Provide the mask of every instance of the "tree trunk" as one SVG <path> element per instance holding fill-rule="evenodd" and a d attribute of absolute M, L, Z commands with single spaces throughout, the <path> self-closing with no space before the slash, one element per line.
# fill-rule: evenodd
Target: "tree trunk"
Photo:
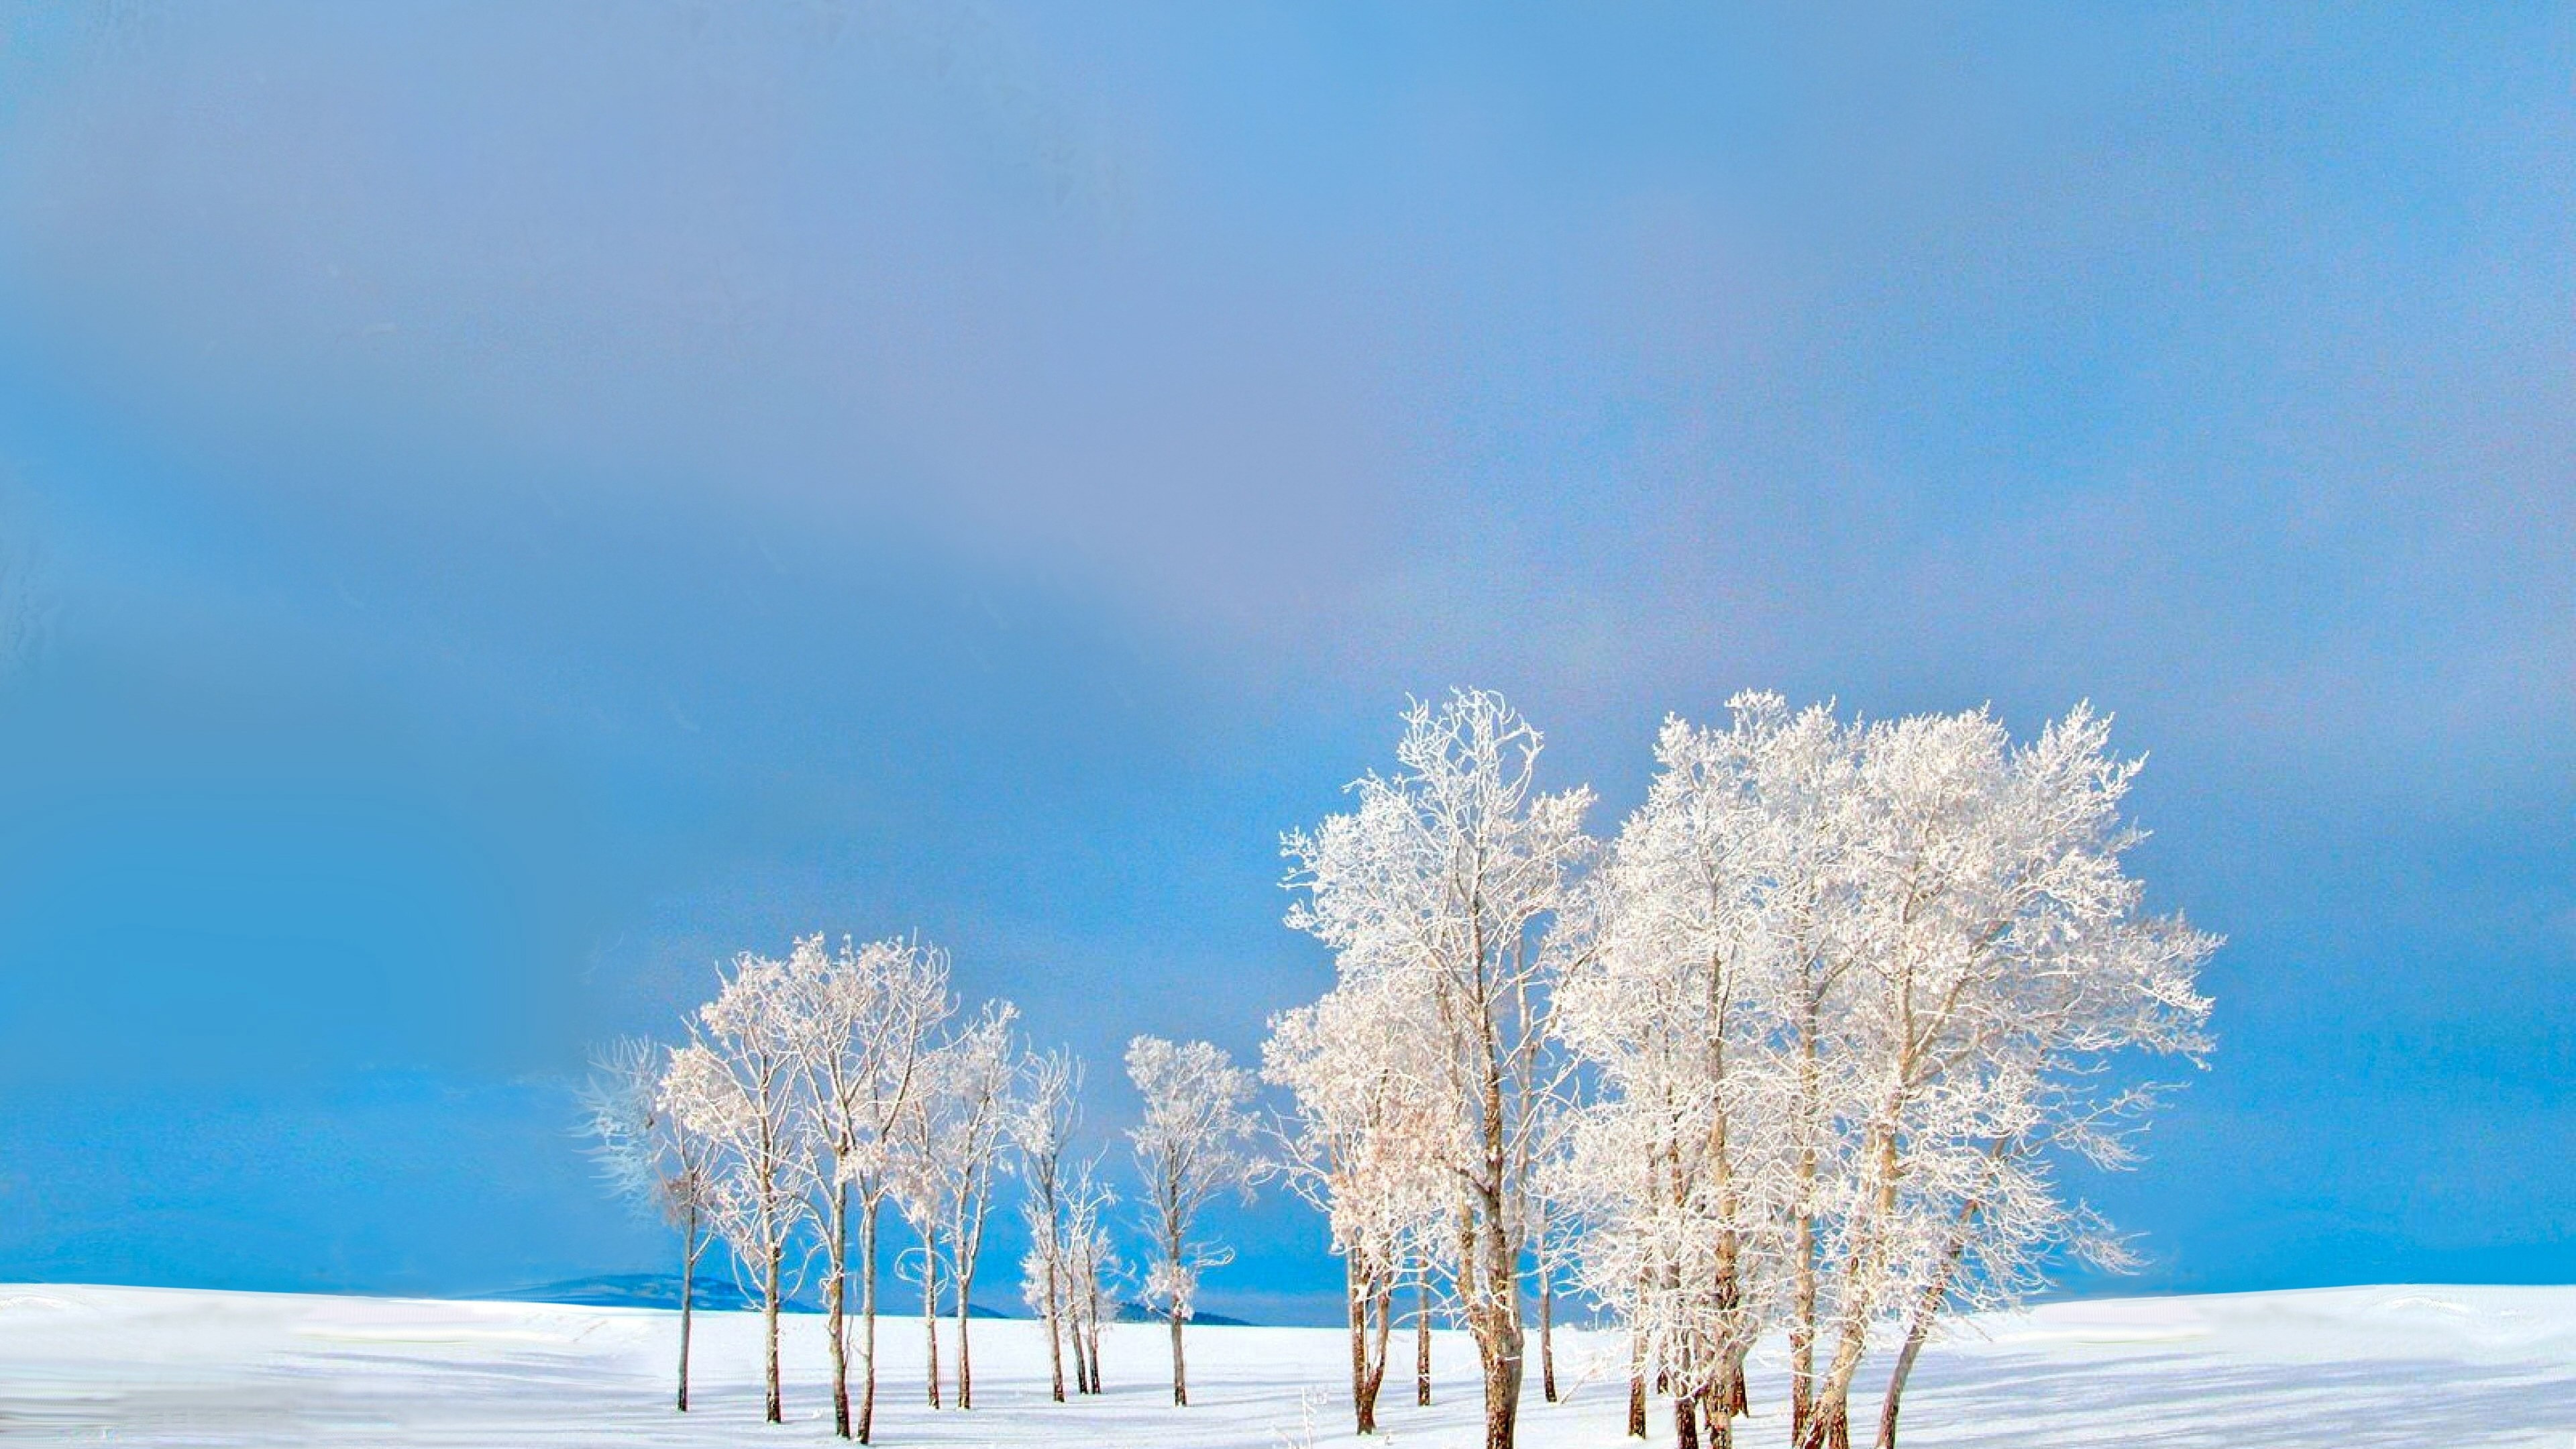
<path fill-rule="evenodd" d="M 677 1399 L 677 1411 L 687 1413 L 689 1406 L 689 1365 L 692 1325 L 694 1267 L 698 1252 L 698 1210 L 694 1203 L 688 1208 L 685 1227 L 681 1304 Z"/>
<path fill-rule="evenodd" d="M 862 1370 L 863 1381 L 855 1436 L 860 1443 L 871 1442 L 876 1385 L 876 1334 L 878 1305 L 877 1252 L 878 1202 L 872 1197 L 864 1203 L 861 1216 Z"/>
<path fill-rule="evenodd" d="M 1084 1339 L 1085 1313 L 1079 1304 L 1068 1302 L 1067 1338 L 1072 1353 L 1076 1392 L 1088 1396 L 1094 1392 L 1092 1372 L 1090 1368 Z"/>
<path fill-rule="evenodd" d="M 1969 1227 L 1980 1207 L 1974 1200 L 1962 1207 L 1939 1270 L 1925 1286 L 1914 1307 L 1907 1334 L 1883 1399 L 1876 1449 L 1895 1449 L 1900 1402 L 1914 1365 L 1928 1337 L 1947 1293 L 1947 1284 L 1964 1253 Z"/>
<path fill-rule="evenodd" d="M 847 1186 L 837 1184 L 831 1212 L 827 1291 L 828 1335 L 833 1378 L 834 1425 L 837 1437 L 852 1438 L 851 1408 L 849 1399 L 846 1331 L 847 1257 Z"/>
<path fill-rule="evenodd" d="M 767 1255 L 764 1289 L 764 1331 L 766 1379 L 765 1420 L 772 1423 L 783 1422 L 779 1352 L 779 1317 L 783 1248 L 772 1247 Z"/>
<path fill-rule="evenodd" d="M 1542 1283 L 1540 1310 L 1540 1329 L 1543 1397 L 1547 1403 L 1557 1403 L 1558 1397 L 1552 1347 L 1552 1318 L 1553 1286 L 1551 1281 Z"/>
<path fill-rule="evenodd" d="M 1392 1318 L 1393 1286 L 1381 1279 L 1373 1298 L 1373 1322 L 1369 1369 L 1366 1387 L 1366 1400 L 1372 1425 L 1388 1365 Z"/>
<path fill-rule="evenodd" d="M 1356 1262 L 1346 1257 L 1346 1314 L 1349 1331 L 1355 1434 L 1369 1435 L 1375 1432 L 1374 1407 L 1369 1390 L 1368 1333 L 1368 1308 Z"/>
<path fill-rule="evenodd" d="M 958 1340 L 958 1380 L 957 1407 L 962 1410 L 971 1409 L 971 1343 L 969 1325 L 973 1259 L 969 1258 L 962 1266 L 955 1282 L 956 1301 L 955 1312 Z"/>
<path fill-rule="evenodd" d="M 1417 1406 L 1426 1407 L 1432 1405 L 1431 1354 L 1431 1328 L 1427 1297 L 1427 1283 L 1417 1283 L 1416 1302 L 1416 1350 Z"/>
<path fill-rule="evenodd" d="M 1063 1303 L 1060 1295 L 1057 1256 L 1053 1246 L 1046 1249 L 1044 1282 L 1046 1330 L 1049 1352 L 1052 1402 L 1063 1403 L 1066 1398 L 1062 1347 Z M 1050 1226 L 1051 1242 L 1055 1240 Z"/>
<path fill-rule="evenodd" d="M 1685 1394 L 1674 1397 L 1673 1408 L 1677 1449 L 1699 1449 L 1697 1403 L 1691 1395 Z"/>
<path fill-rule="evenodd" d="M 1828 1385 L 1821 1385 L 1810 1401 L 1803 1436 L 1796 1443 L 1796 1449 L 1850 1449 L 1847 1396 L 1836 1392 Z"/>
<path fill-rule="evenodd" d="M 1176 1301 L 1170 1312 L 1169 1320 L 1172 1360 L 1174 1402 L 1176 1406 L 1186 1406 L 1188 1402 L 1186 1386 L 1185 1360 L 1183 1342 L 1184 1318 Z"/>
<path fill-rule="evenodd" d="M 1490 1323 L 1485 1333 L 1478 1334 L 1484 1391 L 1485 1449 L 1514 1449 L 1518 1401 L 1522 1384 L 1522 1345 L 1518 1328 L 1502 1320 L 1503 1310 L 1489 1305 L 1484 1312 Z"/>
<path fill-rule="evenodd" d="M 1100 1318 L 1096 1306 L 1090 1317 L 1087 1327 L 1092 1393 L 1097 1396 L 1105 1393 L 1100 1346 Z"/>
<path fill-rule="evenodd" d="M 938 1263 L 934 1236 L 923 1234 L 925 1261 L 923 1276 L 923 1322 L 926 1336 L 927 1398 L 929 1406 L 935 1410 L 942 1408 L 941 1373 L 937 1327 L 937 1307 Z"/>
<path fill-rule="evenodd" d="M 1632 1351 L 1629 1390 L 1627 1431 L 1628 1437 L 1640 1439 L 1647 1437 L 1647 1385 L 1644 1373 L 1642 1336 L 1632 1329 Z"/>

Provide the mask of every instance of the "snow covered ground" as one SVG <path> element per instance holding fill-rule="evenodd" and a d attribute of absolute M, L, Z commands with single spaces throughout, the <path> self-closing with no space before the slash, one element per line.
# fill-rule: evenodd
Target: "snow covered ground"
<path fill-rule="evenodd" d="M 700 1316 L 696 1412 L 682 1418 L 668 1408 L 674 1317 L 652 1310 L 33 1285 L 0 1288 L 0 1438 L 26 1442 L 271 1446 L 820 1445 L 830 1441 L 821 1319 L 787 1321 L 790 1424 L 758 1423 L 758 1318 L 744 1313 Z M 2380 1288 L 2059 1304 L 1982 1324 L 1927 1353 L 1907 1402 L 1905 1444 L 2027 1446 L 2547 1446 L 2576 1449 L 2576 1288 Z M 1207 1328 L 1192 1331 L 1193 1408 L 1170 1407 L 1160 1330 L 1126 1325 L 1108 1331 L 1109 1396 L 1065 1405 L 1046 1403 L 1043 1348 L 1032 1324 L 981 1320 L 976 1326 L 977 1410 L 934 1414 L 921 1403 L 918 1321 L 885 1322 L 886 1377 L 878 1435 L 882 1445 L 1231 1446 L 1266 1449 L 1306 1443 L 1302 1402 L 1311 1408 L 1315 1444 L 1346 1443 L 1346 1339 L 1329 1329 Z M 1563 1353 L 1570 1400 L 1525 1409 L 1523 1441 L 1534 1449 L 1621 1444 L 1624 1386 L 1578 1335 Z M 1477 1421 L 1469 1346 L 1443 1334 L 1435 1408 L 1414 1409 L 1409 1377 L 1390 1376 L 1381 1446 L 1473 1445 Z M 1758 1382 L 1750 1445 L 1785 1440 L 1777 1362 Z"/>

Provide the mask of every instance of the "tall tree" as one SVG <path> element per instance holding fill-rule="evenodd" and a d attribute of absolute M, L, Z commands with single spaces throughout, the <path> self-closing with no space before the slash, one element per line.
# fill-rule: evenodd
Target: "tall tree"
<path fill-rule="evenodd" d="M 1848 1392 L 1877 1326 L 1889 1318 L 1934 1313 L 1956 1285 L 1961 1261 L 2010 1265 L 2012 1240 L 2063 1215 L 2043 1154 L 2019 1150 L 2029 1138 L 2116 1143 L 2090 1126 L 2139 1095 L 2112 1069 L 2136 1053 L 2200 1056 L 2209 1001 L 2196 991 L 2196 971 L 2218 942 L 2175 918 L 2143 915 L 2140 884 L 2122 870 L 2122 857 L 2141 835 L 2121 822 L 2118 810 L 2139 765 L 2107 754 L 2108 720 L 2080 707 L 2019 748 L 1985 711 L 1872 725 L 1862 747 L 1854 852 L 1859 903 L 1851 1007 L 1842 1031 L 1850 1094 L 1839 1110 L 1856 1126 L 1829 1267 L 1835 1283 L 1834 1350 L 1819 1373 L 1799 1449 L 1841 1449 L 1849 1443 Z M 1892 1440 L 1896 1405 L 1892 1398 L 1881 1416 Z"/>
<path fill-rule="evenodd" d="M 679 1336 L 676 1409 L 688 1412 L 695 1271 L 709 1240 L 706 1224 L 711 1188 L 711 1144 L 689 1131 L 659 1100 L 670 1053 L 662 1044 L 626 1037 L 597 1052 L 581 1097 L 587 1133 L 598 1140 L 593 1152 L 613 1189 L 656 1212 L 680 1233 Z"/>
<path fill-rule="evenodd" d="M 1064 1354 L 1071 1282 L 1067 1261 L 1067 1154 L 1080 1123 L 1081 1062 L 1063 1050 L 1032 1055 L 1027 1066 L 1027 1081 L 1015 1127 L 1019 1166 L 1028 1191 L 1021 1208 L 1031 1244 L 1023 1262 L 1023 1297 L 1038 1316 L 1047 1339 L 1052 1400 L 1065 1402 Z"/>
<path fill-rule="evenodd" d="M 1542 736 L 1495 693 L 1460 690 L 1437 708 L 1418 701 L 1406 712 L 1394 776 L 1367 775 L 1354 784 L 1358 808 L 1285 840 L 1290 886 L 1306 893 L 1287 919 L 1333 948 L 1343 982 L 1404 978 L 1427 999 L 1440 1073 L 1428 1084 L 1437 1110 L 1457 1127 L 1442 1143 L 1441 1160 L 1452 1184 L 1449 1208 L 1457 1239 L 1450 1296 L 1479 1350 L 1487 1449 L 1511 1449 L 1524 1362 L 1522 1276 L 1530 1229 L 1529 1192 L 1555 1100 L 1556 1066 L 1549 1060 L 1547 1018 L 1558 961 L 1548 931 L 1593 846 L 1581 827 L 1590 791 L 1543 794 L 1535 786 Z"/>
<path fill-rule="evenodd" d="M 933 1035 L 954 1011 L 944 953 L 913 940 L 889 939 L 827 952 L 818 935 L 798 941 L 788 963 L 789 1009 L 810 1145 L 808 1194 L 826 1258 L 826 1298 L 836 1434 L 866 1442 L 872 1434 L 876 1380 L 877 1236 L 895 1131 L 922 1085 L 922 1063 Z M 850 1399 L 846 1320 L 852 1227 L 858 1238 L 862 1387 L 855 1417 Z"/>
<path fill-rule="evenodd" d="M 1017 1010 L 1008 1003 L 990 1003 L 975 1021 L 942 1051 L 944 1081 L 952 1114 L 943 1134 L 943 1184 L 949 1206 L 958 1351 L 958 1408 L 972 1409 L 971 1300 L 985 1229 L 996 1190 L 1005 1170 L 1020 1109 L 1015 1094 L 1021 1075 L 1021 1053 L 1012 1029 Z"/>
<path fill-rule="evenodd" d="M 1231 1190 L 1248 1196 L 1260 1164 L 1243 1146 L 1257 1128 L 1248 1106 L 1254 1090 L 1253 1074 L 1233 1066 L 1224 1051 L 1204 1041 L 1179 1044 L 1149 1036 L 1133 1038 L 1126 1054 L 1127 1072 L 1143 1099 L 1143 1119 L 1129 1134 L 1145 1196 L 1147 1223 L 1155 1255 L 1148 1267 L 1146 1297 L 1164 1303 L 1170 1330 L 1174 1403 L 1188 1404 L 1183 1331 L 1203 1272 L 1231 1261 L 1231 1250 L 1197 1238 L 1198 1218 L 1207 1203 Z"/>
<path fill-rule="evenodd" d="M 716 998 L 699 1008 L 690 1043 L 673 1053 L 660 1102 L 689 1130 L 714 1148 L 716 1166 L 710 1184 L 711 1221 L 760 1295 L 764 1320 L 765 1419 L 783 1421 L 778 1342 L 783 1267 L 788 1246 L 806 1215 L 807 1201 L 798 1188 L 806 1179 L 802 1078 L 797 1069 L 794 999 L 785 962 L 744 952 L 724 974 Z"/>

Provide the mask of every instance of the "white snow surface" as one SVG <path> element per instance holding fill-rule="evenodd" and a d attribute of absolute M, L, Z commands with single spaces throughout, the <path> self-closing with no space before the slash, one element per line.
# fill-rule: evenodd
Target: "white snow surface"
<path fill-rule="evenodd" d="M 677 1316 L 654 1310 L 56 1285 L 0 1286 L 0 1438 L 33 1443 L 225 1446 L 825 1445 L 832 1441 L 822 1319 L 795 1315 L 784 1325 L 788 1424 L 760 1423 L 759 1319 L 750 1313 L 699 1314 L 692 1413 L 669 1407 Z M 1905 1446 L 2547 1446 L 2576 1449 L 2576 1288 L 2389 1287 L 2061 1303 L 1965 1323 L 1925 1354 L 1904 1405 Z M 976 1409 L 933 1413 L 923 1403 L 919 1320 L 881 1321 L 880 1445 L 1225 1446 L 1475 1446 L 1481 1437 L 1471 1345 L 1446 1332 L 1436 1342 L 1436 1406 L 1413 1407 L 1410 1342 L 1396 1343 L 1376 1441 L 1349 1433 L 1347 1337 L 1338 1330 L 1204 1327 L 1189 1331 L 1193 1405 L 1170 1405 L 1166 1337 L 1156 1325 L 1119 1325 L 1107 1330 L 1108 1395 L 1061 1405 L 1047 1402 L 1043 1340 L 1028 1321 L 976 1321 Z M 1564 1403 L 1542 1403 L 1533 1372 L 1520 1441 L 1534 1449 L 1622 1444 L 1625 1386 L 1611 1337 L 1567 1333 L 1558 1348 Z M 1757 1363 L 1753 1421 L 1739 1426 L 1739 1444 L 1785 1442 L 1784 1383 L 1776 1347 Z M 1876 1373 L 1853 1403 L 1856 1440 L 1876 1425 Z M 1657 1403 L 1651 1443 L 1671 1443 L 1669 1408 Z"/>

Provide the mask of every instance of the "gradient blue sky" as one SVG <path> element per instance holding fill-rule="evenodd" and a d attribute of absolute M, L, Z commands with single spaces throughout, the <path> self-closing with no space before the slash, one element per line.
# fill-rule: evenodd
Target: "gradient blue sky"
<path fill-rule="evenodd" d="M 566 1130 L 585 1043 L 674 1025 L 723 954 L 812 930 L 925 933 L 954 945 L 962 979 L 1093 1058 L 1097 1126 L 1121 1125 L 1117 1044 L 1140 1029 L 1255 1050 L 1266 1014 L 1321 989 L 1329 963 L 1281 927 L 1276 842 L 1387 753 L 1406 692 L 1498 686 L 1550 731 L 1549 774 L 1602 790 L 1601 830 L 1641 796 L 1655 724 L 1760 685 L 1873 713 L 1992 704 L 2019 730 L 2090 697 L 2153 762 L 2134 799 L 2152 898 L 2220 931 L 2216 1062 L 2155 1129 L 2145 1170 L 2083 1189 L 2144 1238 L 2143 1289 L 2576 1277 L 2576 21 L 2564 6 L 1968 7 L 1937 24 L 1903 6 L 1784 21 L 1768 8 L 840 5 L 9 7 L 0 25 L 0 553 L 45 629 L 0 696 L 0 1277 L 452 1293 L 662 1264 L 661 1236 L 602 1198 Z M 1248 1212 L 1212 1308 L 1297 1314 L 1336 1280 L 1310 1220 L 1277 1205 Z"/>

